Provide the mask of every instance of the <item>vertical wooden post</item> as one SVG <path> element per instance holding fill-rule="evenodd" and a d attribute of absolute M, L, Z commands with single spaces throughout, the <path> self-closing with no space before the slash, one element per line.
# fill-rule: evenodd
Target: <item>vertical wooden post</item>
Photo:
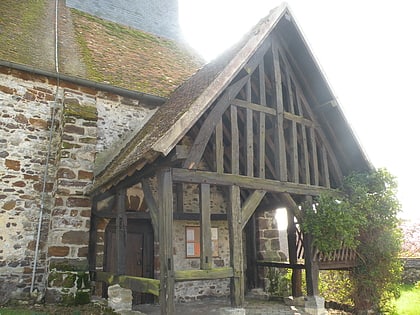
<path fill-rule="evenodd" d="M 231 303 L 232 307 L 242 307 L 244 302 L 244 286 L 243 263 L 243 251 L 241 214 L 240 193 L 240 187 L 235 185 L 229 188 L 230 202 L 230 206 L 228 210 L 229 239 L 230 255 L 230 262 L 233 269 L 233 276 L 231 280 Z"/>
<path fill-rule="evenodd" d="M 97 245 L 97 233 L 98 219 L 93 213 L 97 211 L 97 201 L 94 201 L 92 207 L 91 222 L 91 226 L 89 234 L 89 249 L 88 256 L 89 266 L 89 270 L 91 273 L 91 278 L 96 269 L 96 265 Z"/>
<path fill-rule="evenodd" d="M 215 136 L 216 150 L 215 148 L 216 156 L 216 169 L 217 173 L 223 173 L 224 171 L 224 156 L 223 135 L 223 124 L 222 117 L 219 122 L 217 124 L 215 130 Z"/>
<path fill-rule="evenodd" d="M 264 112 L 259 112 L 259 121 L 258 154 L 258 176 L 261 178 L 265 178 L 265 128 L 266 130 L 265 121 L 266 117 Z M 261 105 L 266 106 L 266 95 L 265 78 L 264 61 L 259 65 L 259 84 L 260 96 L 259 100 Z"/>
<path fill-rule="evenodd" d="M 159 237 L 160 275 L 160 300 L 159 298 L 161 313 L 163 315 L 170 315 L 175 314 L 174 299 L 174 281 L 173 246 L 172 242 L 173 238 L 173 199 L 172 174 L 170 169 L 164 169 L 157 174 L 158 184 L 159 222 Z"/>
<path fill-rule="evenodd" d="M 307 293 L 308 296 L 319 296 L 319 271 L 318 262 L 313 259 L 313 255 L 312 236 L 309 234 L 304 234 L 303 237 L 304 244 L 305 262 Z M 312 197 L 308 196 L 306 198 L 307 202 L 312 203 Z"/>
<path fill-rule="evenodd" d="M 288 244 L 289 258 L 290 264 L 297 264 L 298 257 L 297 256 L 297 247 L 296 226 L 294 220 L 294 215 L 292 210 L 288 208 L 287 210 L 288 222 L 287 232 Z M 297 297 L 302 296 L 302 273 L 300 269 L 292 269 L 292 293 L 293 297 Z"/>
<path fill-rule="evenodd" d="M 276 162 L 276 173 L 278 180 L 283 181 L 287 181 L 287 168 L 286 145 L 284 135 L 284 110 L 283 103 L 282 82 L 280 66 L 278 46 L 275 40 L 273 40 L 272 43 L 273 65 L 274 69 L 275 91 L 276 96 L 275 99 L 276 105 L 276 132 L 275 136 L 276 142 Z"/>
<path fill-rule="evenodd" d="M 211 231 L 211 227 L 210 196 L 210 184 L 201 184 L 200 187 L 200 238 L 201 242 L 200 259 L 200 263 L 201 269 L 206 270 L 211 269 L 212 265 L 212 254 Z"/>
<path fill-rule="evenodd" d="M 258 279 L 258 269 L 256 264 L 257 262 L 257 246 L 256 239 L 257 241 L 256 228 L 256 224 L 255 215 L 252 215 L 247 224 L 245 228 L 246 232 L 246 248 L 247 246 L 246 252 L 247 266 L 246 270 L 247 288 L 250 289 L 255 288 L 259 286 Z"/>
<path fill-rule="evenodd" d="M 237 110 L 236 106 L 232 105 L 231 105 L 230 109 L 231 117 L 231 166 L 232 174 L 239 174 L 239 159 L 240 155 L 239 150 L 239 132 L 238 127 Z"/>
<path fill-rule="evenodd" d="M 117 246 L 116 250 L 117 254 L 117 266 L 116 271 L 117 275 L 125 275 L 126 259 L 126 251 L 127 229 L 127 219 L 125 211 L 126 189 L 118 189 L 116 196 L 117 197 L 116 204 L 117 208 L 116 225 L 116 240 Z"/>

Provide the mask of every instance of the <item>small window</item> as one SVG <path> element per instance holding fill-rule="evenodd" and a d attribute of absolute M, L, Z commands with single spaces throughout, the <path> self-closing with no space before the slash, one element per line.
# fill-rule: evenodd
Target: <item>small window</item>
<path fill-rule="evenodd" d="M 196 226 L 192 227 L 186 227 L 186 258 L 200 258 L 200 250 L 201 246 L 200 241 L 200 227 Z M 212 255 L 214 257 L 219 257 L 218 248 L 219 248 L 218 243 L 218 228 L 211 228 Z"/>

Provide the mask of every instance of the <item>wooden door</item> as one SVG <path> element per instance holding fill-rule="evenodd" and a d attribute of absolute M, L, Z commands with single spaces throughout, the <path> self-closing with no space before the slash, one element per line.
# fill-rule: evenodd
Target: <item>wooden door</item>
<path fill-rule="evenodd" d="M 154 247 L 153 230 L 150 221 L 146 220 L 128 220 L 127 225 L 126 241 L 125 268 L 125 275 L 149 278 L 153 278 L 154 274 L 154 268 L 153 264 L 154 258 Z M 116 273 L 117 268 L 116 233 L 116 227 L 115 220 L 113 220 L 107 226 L 105 234 L 105 247 L 104 270 L 108 272 Z M 150 296 L 133 292 L 133 303 L 136 304 L 153 301 Z"/>

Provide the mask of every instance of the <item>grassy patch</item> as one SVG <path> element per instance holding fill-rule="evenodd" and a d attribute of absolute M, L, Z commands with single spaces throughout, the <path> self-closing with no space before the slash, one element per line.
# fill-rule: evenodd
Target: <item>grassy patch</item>
<path fill-rule="evenodd" d="M 397 314 L 402 315 L 416 315 L 420 314 L 420 285 L 418 284 L 417 286 L 411 285 L 403 285 L 401 288 L 401 296 L 396 302 Z"/>

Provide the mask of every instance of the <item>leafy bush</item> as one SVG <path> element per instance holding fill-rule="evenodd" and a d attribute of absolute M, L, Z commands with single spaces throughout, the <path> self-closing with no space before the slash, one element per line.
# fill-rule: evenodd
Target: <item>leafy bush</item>
<path fill-rule="evenodd" d="M 400 210 L 400 205 L 396 197 L 396 183 L 394 177 L 385 170 L 381 169 L 369 172 L 351 174 L 344 179 L 343 185 L 337 195 L 327 195 L 321 196 L 312 204 L 304 205 L 304 216 L 302 225 L 305 233 L 312 235 L 314 244 L 319 250 L 327 253 L 345 246 L 356 249 L 359 259 L 359 265 L 351 271 L 350 277 L 353 289 L 352 297 L 356 310 L 363 314 L 369 311 L 382 314 L 392 314 L 395 309 L 392 305 L 392 301 L 399 296 L 399 286 L 402 268 L 401 263 L 398 257 L 401 250 L 402 236 L 398 226 L 397 214 Z"/>

